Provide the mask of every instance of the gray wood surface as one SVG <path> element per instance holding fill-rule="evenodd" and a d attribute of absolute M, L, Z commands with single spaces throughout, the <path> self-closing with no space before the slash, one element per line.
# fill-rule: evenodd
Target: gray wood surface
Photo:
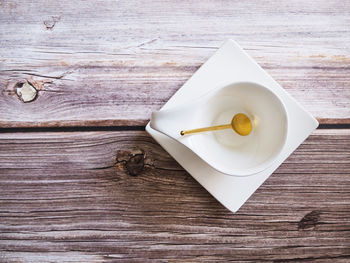
<path fill-rule="evenodd" d="M 108 132 L 22 133 L 0 134 L 0 262 L 189 262 L 212 261 L 255 262 L 259 261 L 274 262 L 349 262 L 350 256 L 350 134 L 349 130 L 318 130 L 304 142 L 258 190 L 237 213 L 233 214 L 224 208 L 170 157 L 159 145 L 143 131 Z"/>
<path fill-rule="evenodd" d="M 350 2 L 341 0 L 329 1 L 175 1 L 90 1 L 2 0 L 0 7 L 0 127 L 145 125 L 152 111 L 160 108 L 171 96 L 216 50 L 228 38 L 234 39 L 269 73 L 293 96 L 322 123 L 350 123 L 349 101 L 350 97 Z M 28 80 L 38 91 L 37 99 L 24 104 L 16 94 L 17 84 Z"/>
<path fill-rule="evenodd" d="M 350 262 L 350 128 L 350 12 L 350 2 L 337 0 L 296 1 L 228 1 L 224 0 L 186 1 L 167 0 L 163 1 L 96 1 L 0 0 L 0 262 L 256 262 Z M 319 129 L 299 147 L 234 215 L 225 209 L 186 172 L 144 131 L 131 131 L 146 124 L 152 111 L 159 109 L 228 37 L 236 40 L 266 71 L 323 124 L 337 129 Z M 22 127 L 54 127 L 48 132 L 32 129 L 26 130 Z M 99 126 L 126 126 L 105 131 Z M 76 126 L 69 132 L 61 126 Z M 7 127 L 19 128 L 14 130 L 1 129 Z"/>

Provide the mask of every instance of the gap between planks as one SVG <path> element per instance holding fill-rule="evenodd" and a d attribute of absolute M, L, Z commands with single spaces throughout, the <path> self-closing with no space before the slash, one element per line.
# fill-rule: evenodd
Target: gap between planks
<path fill-rule="evenodd" d="M 140 126 L 134 125 L 136 126 L 75 126 L 53 127 L 18 127 L 4 128 L 0 128 L 0 133 L 7 133 L 28 132 L 80 132 L 103 131 L 145 131 L 145 126 L 139 125 Z M 320 124 L 317 129 L 350 129 L 350 124 Z"/>

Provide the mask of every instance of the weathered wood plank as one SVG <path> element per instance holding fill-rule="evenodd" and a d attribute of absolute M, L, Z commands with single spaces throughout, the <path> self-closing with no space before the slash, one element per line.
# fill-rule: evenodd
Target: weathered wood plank
<path fill-rule="evenodd" d="M 310 260 L 314 262 L 348 262 L 350 255 L 350 130 L 317 130 L 258 190 L 236 214 L 230 213 L 201 187 L 156 143 L 145 132 L 137 131 L 113 132 L 20 133 L 1 133 L 0 139 L 0 260 L 7 262 L 64 262 L 120 262 L 154 262 L 168 260 L 172 262 L 228 261 L 251 262 L 263 261 L 272 262 L 298 262 Z"/>
<path fill-rule="evenodd" d="M 228 1 L 165 1 L 19 1 L 4 1 L 0 1 L 0 127 L 51 126 L 145 125 L 151 112 L 160 108 L 170 97 L 220 45 L 227 38 L 235 39 L 293 96 L 322 123 L 350 123 L 349 103 L 350 99 L 350 1 Z M 38 96 L 33 102 L 23 103 L 16 94 L 17 84 L 29 80 L 38 90 Z"/>

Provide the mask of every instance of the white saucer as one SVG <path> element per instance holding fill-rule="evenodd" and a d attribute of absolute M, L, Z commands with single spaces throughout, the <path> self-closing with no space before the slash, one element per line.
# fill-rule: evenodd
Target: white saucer
<path fill-rule="evenodd" d="M 285 105 L 289 120 L 287 141 L 284 148 L 274 163 L 270 167 L 263 171 L 253 175 L 242 177 L 230 176 L 217 172 L 191 151 L 183 145 L 172 139 L 150 128 L 149 123 L 146 127 L 146 131 L 189 173 L 210 193 L 221 203 L 232 212 L 236 212 L 253 193 L 304 140 L 317 128 L 318 124 L 317 120 L 313 117 L 297 102 L 269 75 L 233 40 L 227 40 L 215 53 L 170 99 L 161 109 L 164 109 L 186 103 L 216 87 L 221 83 L 252 81 L 258 83 L 273 90 Z"/>

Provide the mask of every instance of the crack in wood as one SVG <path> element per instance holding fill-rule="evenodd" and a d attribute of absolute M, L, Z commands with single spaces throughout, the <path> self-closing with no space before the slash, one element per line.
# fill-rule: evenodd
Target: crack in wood
<path fill-rule="evenodd" d="M 154 38 L 154 39 L 147 41 L 144 42 L 138 45 L 137 47 L 142 47 L 149 44 L 156 42 L 158 39 L 159 38 Z"/>
<path fill-rule="evenodd" d="M 58 76 L 51 76 L 38 74 L 27 72 L 26 72 L 21 73 L 27 75 L 31 76 L 40 77 L 44 78 L 55 79 L 59 80 L 66 76 L 66 75 L 71 73 L 71 71 L 68 71 Z"/>

